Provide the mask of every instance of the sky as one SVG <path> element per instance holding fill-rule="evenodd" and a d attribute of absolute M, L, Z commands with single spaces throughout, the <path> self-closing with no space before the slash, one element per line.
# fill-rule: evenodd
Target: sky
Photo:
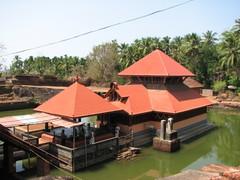
<path fill-rule="evenodd" d="M 59 40 L 94 29 L 114 23 L 146 14 L 156 10 L 163 9 L 178 3 L 184 2 L 186 0 L 120 0 L 122 1 L 106 0 L 102 1 L 96 0 L 82 1 L 84 0 L 0 0 L 0 43 L 5 47 L 4 50 L 0 50 L 0 55 L 32 47 Z M 195 32 L 201 35 L 209 29 L 220 34 L 234 25 L 234 21 L 240 17 L 240 0 L 195 0 L 185 5 L 133 22 L 95 33 L 66 42 L 59 44 L 39 49 L 18 54 L 23 59 L 29 56 L 55 56 L 68 55 L 84 57 L 90 53 L 93 47 L 102 43 L 116 40 L 120 43 L 130 43 L 138 38 L 147 37 L 180 36 L 188 33 Z M 9 65 L 15 55 L 3 57 L 0 60 L 3 65 Z"/>

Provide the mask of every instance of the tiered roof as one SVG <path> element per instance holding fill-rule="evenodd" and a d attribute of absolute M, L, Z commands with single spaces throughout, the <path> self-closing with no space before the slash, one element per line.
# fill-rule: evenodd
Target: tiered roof
<path fill-rule="evenodd" d="M 138 114 L 149 112 L 152 110 L 149 97 L 148 98 L 148 93 L 143 85 L 139 84 L 140 85 L 118 85 L 116 89 L 115 89 L 121 98 L 125 98 L 121 101 L 115 101 L 111 103 L 114 104 L 114 105 L 123 110 L 129 114 L 133 115 Z"/>
<path fill-rule="evenodd" d="M 212 104 L 207 98 L 203 97 L 195 91 L 183 84 L 179 83 L 180 84 L 170 85 L 163 84 L 161 88 L 155 90 L 147 89 L 142 85 L 131 85 L 117 86 L 115 90 L 121 98 L 124 98 L 124 100 L 111 102 L 115 105 L 129 114 L 132 115 L 154 111 L 157 112 L 168 113 L 173 114 L 183 112 L 190 110 L 207 106 Z M 170 57 L 161 51 L 159 50 L 155 50 L 118 74 L 124 77 L 139 76 L 143 76 L 148 77 L 152 76 L 157 77 L 190 77 L 195 76 L 194 74 Z"/>
<path fill-rule="evenodd" d="M 195 76 L 194 74 L 170 57 L 161 51 L 160 50 L 156 50 L 141 59 L 118 74 L 120 76 L 152 76 L 169 77 L 167 76 L 176 77 L 182 76 L 186 77 Z"/>
<path fill-rule="evenodd" d="M 176 90 L 177 89 L 172 88 L 168 88 L 164 90 L 148 90 L 149 98 L 150 98 L 153 111 L 157 112 L 161 112 L 173 114 L 179 113 L 203 107 L 208 106 L 212 104 L 212 102 L 207 99 L 208 98 L 203 97 L 195 91 L 189 88 Z"/>
<path fill-rule="evenodd" d="M 89 116 L 99 114 L 116 111 L 119 111 L 119 108 L 118 108 L 96 94 L 84 86 L 80 84 L 76 81 L 75 83 L 65 89 L 36 108 L 34 110 L 41 112 L 44 112 L 50 114 L 62 116 L 71 118 L 75 118 Z"/>
<path fill-rule="evenodd" d="M 112 104 L 123 110 L 129 114 L 132 115 L 140 114 L 154 111 L 155 112 L 159 112 L 173 114 L 184 112 L 190 110 L 207 106 L 212 104 L 207 98 L 203 97 L 193 90 L 184 86 L 176 88 L 172 87 L 166 87 L 165 89 L 157 90 L 151 90 L 147 89 L 142 85 L 125 85 L 121 86 L 118 86 L 116 90 L 120 97 L 125 99 L 121 101 L 113 101 Z"/>

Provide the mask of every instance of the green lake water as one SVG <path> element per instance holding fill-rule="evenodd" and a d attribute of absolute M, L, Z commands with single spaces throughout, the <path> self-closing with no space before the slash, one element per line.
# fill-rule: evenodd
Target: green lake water
<path fill-rule="evenodd" d="M 235 111 L 217 110 L 210 110 L 208 113 L 208 119 L 218 127 L 209 133 L 191 142 L 187 143 L 181 145 L 181 150 L 175 153 L 166 153 L 153 150 L 152 147 L 147 147 L 143 148 L 141 154 L 134 159 L 129 161 L 125 160 L 118 161 L 114 160 L 90 167 L 86 170 L 83 170 L 77 173 L 73 174 L 81 179 L 92 180 L 104 180 L 108 179 L 121 180 L 127 179 L 136 180 L 149 180 L 174 174 L 187 169 L 197 169 L 209 163 L 222 163 L 227 165 L 238 166 L 240 165 L 240 112 Z M 21 110 L 4 112 L 0 112 L 0 116 L 20 114 L 24 114 L 32 112 L 31 108 L 26 110 Z M 64 172 L 55 169 L 51 171 L 51 175 L 58 175 L 67 176 L 70 175 Z"/>

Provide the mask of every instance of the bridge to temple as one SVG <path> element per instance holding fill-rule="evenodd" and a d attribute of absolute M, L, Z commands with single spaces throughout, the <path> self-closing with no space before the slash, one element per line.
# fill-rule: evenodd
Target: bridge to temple
<path fill-rule="evenodd" d="M 59 163 L 67 165 L 69 163 L 65 161 L 64 160 L 49 153 L 43 148 L 45 147 L 38 147 L 33 144 L 30 143 L 32 142 L 25 141 L 14 134 L 10 132 L 10 130 L 6 127 L 0 124 L 0 140 L 4 142 L 3 147 L 3 167 L 2 172 L 9 175 L 15 174 L 15 170 L 14 165 L 15 161 L 14 156 L 14 152 L 16 148 L 20 149 L 33 154 L 37 157 L 37 166 L 39 175 L 44 175 L 48 173 L 50 169 L 50 164 L 57 166 L 59 166 Z"/>

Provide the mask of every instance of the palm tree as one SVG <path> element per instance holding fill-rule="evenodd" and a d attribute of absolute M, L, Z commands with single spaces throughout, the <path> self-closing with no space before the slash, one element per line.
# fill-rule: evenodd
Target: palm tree
<path fill-rule="evenodd" d="M 170 42 L 171 38 L 169 36 L 165 36 L 165 38 L 164 36 L 161 42 L 162 44 L 162 49 L 166 54 L 170 55 L 171 50 L 170 47 Z"/>
<path fill-rule="evenodd" d="M 193 73 L 196 73 L 197 69 L 196 64 L 198 64 L 200 57 L 198 56 L 200 56 L 201 38 L 195 33 L 190 33 L 192 34 L 187 34 L 183 39 L 183 51 L 185 55 L 186 60 L 184 61 L 187 61 L 186 64 L 188 68 L 190 68 L 191 71 L 193 71 Z"/>
<path fill-rule="evenodd" d="M 235 33 L 231 32 L 232 31 L 228 31 L 224 33 L 223 32 L 223 37 L 222 42 L 220 46 L 221 62 L 221 66 L 230 69 L 234 69 L 239 76 L 240 74 L 240 42 L 238 38 L 239 37 L 236 37 Z"/>
<path fill-rule="evenodd" d="M 216 43 L 217 38 L 216 37 L 217 33 L 212 31 L 208 31 L 205 33 L 203 33 L 203 43 L 205 43 L 209 45 L 212 45 Z"/>
<path fill-rule="evenodd" d="M 173 38 L 170 44 L 171 54 L 172 57 L 179 62 L 184 65 L 184 56 L 182 48 L 183 50 L 183 38 L 179 36 L 178 36 L 174 38 Z"/>
<path fill-rule="evenodd" d="M 23 62 L 19 56 L 17 54 L 14 58 L 13 62 L 10 68 L 10 72 L 15 75 L 20 75 L 24 73 L 23 68 Z"/>
<path fill-rule="evenodd" d="M 235 19 L 235 24 L 233 28 L 233 31 L 237 33 L 239 36 L 240 34 L 240 19 L 239 17 L 236 21 Z"/>

